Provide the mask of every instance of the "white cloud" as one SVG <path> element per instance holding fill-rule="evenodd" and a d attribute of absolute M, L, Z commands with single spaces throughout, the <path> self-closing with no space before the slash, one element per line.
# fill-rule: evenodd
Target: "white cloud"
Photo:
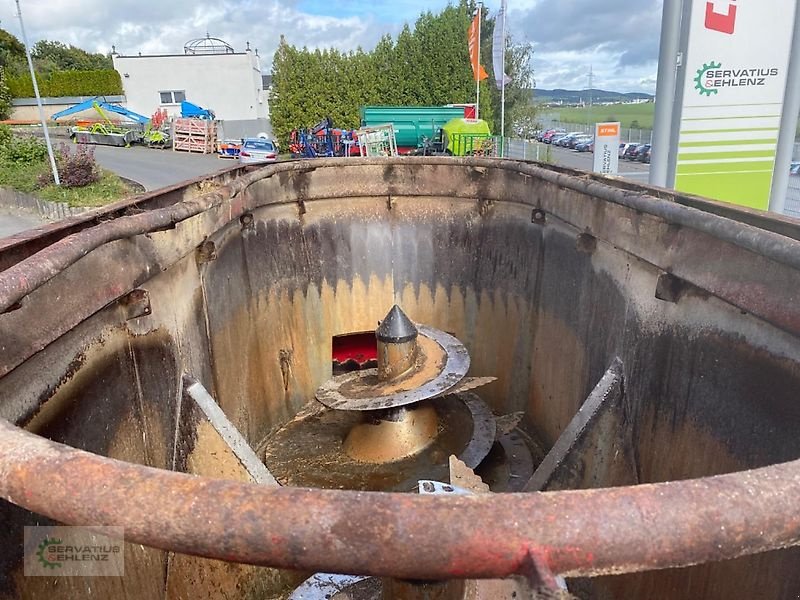
<path fill-rule="evenodd" d="M 41 39 L 57 40 L 98 52 L 109 52 L 113 44 L 123 54 L 181 53 L 185 41 L 209 34 L 226 40 L 241 52 L 247 42 L 259 49 L 265 69 L 269 68 L 272 56 L 282 34 L 294 45 L 313 48 L 330 47 L 351 51 L 359 46 L 369 50 L 384 33 L 398 33 L 404 22 L 412 22 L 421 10 L 437 10 L 446 5 L 449 0 L 411 0 L 402 4 L 386 0 L 172 0 L 168 2 L 151 0 L 21 0 L 31 42 Z M 510 0 L 509 29 L 515 39 L 529 41 L 535 44 L 534 69 L 538 87 L 586 88 L 589 65 L 594 67 L 596 87 L 623 91 L 652 90 L 660 22 L 661 0 L 608 0 L 600 6 L 593 0 Z M 3 0 L 0 4 L 0 26 L 19 36 L 19 24 L 15 16 L 14 2 Z M 490 0 L 486 5 L 492 10 L 499 8 L 499 0 Z"/>
<path fill-rule="evenodd" d="M 23 0 L 23 13 L 31 42 L 40 39 L 57 40 L 98 52 L 109 52 L 113 44 L 121 54 L 180 53 L 186 40 L 205 36 L 207 32 L 228 42 L 238 51 L 243 51 L 248 40 L 269 62 L 283 32 L 291 43 L 301 46 L 322 47 L 334 45 L 345 50 L 354 49 L 360 44 L 369 47 L 373 46 L 382 33 L 372 20 L 352 16 L 344 17 L 308 14 L 297 10 L 295 2 L 283 0 L 171 0 L 166 3 L 151 0 L 63 0 Z M 0 2 L 0 26 L 20 37 L 19 27 L 12 2 Z"/>

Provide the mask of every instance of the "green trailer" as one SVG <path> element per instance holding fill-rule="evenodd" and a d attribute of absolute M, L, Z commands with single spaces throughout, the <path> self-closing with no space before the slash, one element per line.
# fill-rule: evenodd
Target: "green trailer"
<path fill-rule="evenodd" d="M 388 124 L 392 124 L 394 128 L 398 150 L 402 154 L 407 154 L 415 151 L 422 145 L 424 137 L 433 140 L 447 123 L 456 118 L 463 118 L 465 114 L 464 106 L 446 107 L 372 106 L 361 107 L 361 127 L 370 127 Z"/>

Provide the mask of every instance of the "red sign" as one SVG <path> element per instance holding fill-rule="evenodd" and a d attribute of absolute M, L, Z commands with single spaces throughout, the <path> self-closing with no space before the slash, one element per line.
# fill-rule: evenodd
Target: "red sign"
<path fill-rule="evenodd" d="M 736 16 L 737 12 L 736 0 L 729 0 L 729 5 L 726 13 L 719 13 L 715 11 L 715 6 L 714 2 L 706 2 L 705 23 L 706 29 L 712 30 L 727 34 L 733 34 L 735 29 Z"/>

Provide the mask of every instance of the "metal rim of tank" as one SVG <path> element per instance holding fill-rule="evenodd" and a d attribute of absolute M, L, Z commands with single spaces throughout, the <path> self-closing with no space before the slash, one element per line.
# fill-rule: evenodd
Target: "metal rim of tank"
<path fill-rule="evenodd" d="M 494 578 L 528 574 L 532 561 L 564 576 L 595 576 L 691 565 L 792 546 L 800 543 L 800 514 L 795 510 L 800 489 L 800 460 L 749 471 L 685 481 L 591 490 L 502 494 L 467 497 L 438 497 L 400 494 L 275 487 L 199 477 L 109 459 L 41 438 L 0 420 L 0 497 L 65 524 L 124 527 L 126 540 L 170 551 L 250 564 L 331 573 L 352 573 L 413 579 Z"/>
<path fill-rule="evenodd" d="M 0 497 L 66 524 L 124 526 L 127 540 L 171 551 L 252 564 L 297 569 L 422 579 L 481 578 L 526 574 L 532 561 L 544 563 L 552 572 L 570 576 L 589 576 L 685 566 L 788 547 L 800 544 L 800 517 L 795 506 L 800 491 L 800 460 L 763 468 L 691 480 L 595 490 L 504 494 L 467 498 L 280 488 L 204 478 L 137 465 L 95 455 L 41 438 L 0 420 Z M 138 215 L 125 217 L 70 235 L 0 273 L 0 313 L 7 310 L 88 252 L 110 241 L 166 228 L 235 197 L 254 181 L 288 171 L 309 171 L 341 163 L 322 159 L 313 163 L 295 162 L 264 168 L 196 199 Z M 620 203 L 642 207 L 799 268 L 800 259 L 783 237 L 670 203 L 656 204 L 652 197 L 607 186 L 592 180 L 574 181 L 558 172 L 533 165 L 486 159 L 427 159 L 416 159 L 422 163 L 512 169 Z M 351 164 L 402 164 L 409 159 L 349 159 Z M 158 498 L 158 511 L 153 510 L 152 498 Z"/>

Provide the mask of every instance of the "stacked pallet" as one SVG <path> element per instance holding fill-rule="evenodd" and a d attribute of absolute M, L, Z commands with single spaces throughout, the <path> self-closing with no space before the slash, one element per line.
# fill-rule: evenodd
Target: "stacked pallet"
<path fill-rule="evenodd" d="M 216 123 L 210 120 L 191 118 L 178 118 L 173 121 L 172 129 L 173 151 L 182 151 L 195 153 L 210 154 L 216 152 Z"/>

